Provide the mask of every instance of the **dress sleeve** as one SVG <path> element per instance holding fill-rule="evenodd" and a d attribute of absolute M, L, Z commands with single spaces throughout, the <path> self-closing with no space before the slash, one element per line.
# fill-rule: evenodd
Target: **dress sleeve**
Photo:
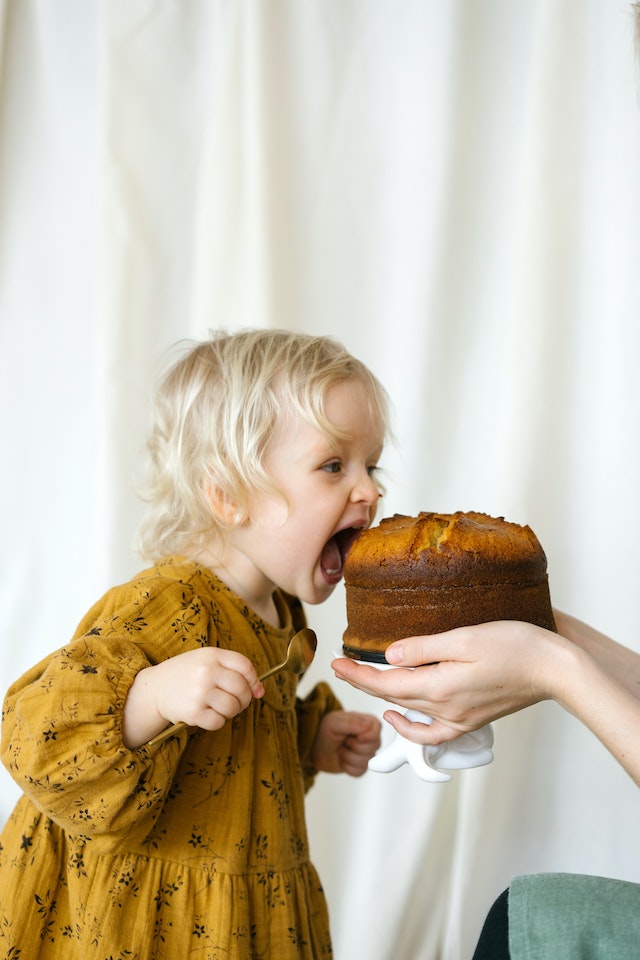
<path fill-rule="evenodd" d="M 331 712 L 342 709 L 342 705 L 326 682 L 322 681 L 315 686 L 305 698 L 296 700 L 296 709 L 298 725 L 298 748 L 303 774 L 305 791 L 309 790 L 313 783 L 318 772 L 309 759 L 313 743 L 315 739 L 321 718 Z"/>
<path fill-rule="evenodd" d="M 189 602 L 189 628 L 186 633 L 176 617 L 176 601 L 164 593 L 159 597 L 138 597 L 115 609 L 93 609 L 82 622 L 74 640 L 36 665 L 9 688 L 4 702 L 2 732 L 2 760 L 16 782 L 40 810 L 74 836 L 112 835 L 115 841 L 124 835 L 144 837 L 156 821 L 173 780 L 179 759 L 187 741 L 186 733 L 154 748 L 127 749 L 122 738 L 122 714 L 128 691 L 137 673 L 148 665 L 207 641 L 207 616 L 201 604 Z M 189 589 L 180 584 L 182 600 L 188 600 Z"/>

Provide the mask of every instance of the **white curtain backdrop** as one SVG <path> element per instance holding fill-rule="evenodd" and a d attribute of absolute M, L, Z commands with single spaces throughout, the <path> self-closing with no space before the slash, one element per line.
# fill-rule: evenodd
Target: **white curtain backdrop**
<path fill-rule="evenodd" d="M 149 396 L 158 364 L 171 343 L 221 327 L 275 326 L 333 335 L 371 366 L 393 397 L 397 443 L 385 454 L 387 493 L 382 513 L 478 509 L 531 525 L 547 551 L 553 602 L 633 647 L 640 648 L 637 611 L 640 525 L 640 269 L 640 106 L 629 0 L 0 0 L 0 409 L 2 420 L 0 630 L 2 691 L 31 664 L 66 642 L 83 613 L 107 588 L 140 568 L 130 546 L 141 512 L 133 486 L 149 420 Z M 420 782 L 409 768 L 355 780 L 324 776 L 308 797 L 312 852 L 328 894 L 337 960 L 462 960 L 469 957 L 489 904 L 516 873 L 549 870 L 581 871 L 640 881 L 640 806 L 637 790 L 595 739 L 556 707 L 546 703 L 495 724 L 495 761 L 440 785 Z M 321 645 L 307 682 L 334 678 L 328 666 L 346 623 L 342 589 L 325 606 L 307 609 Z M 383 704 L 340 686 L 345 706 L 382 712 Z M 18 793 L 4 769 L 0 789 L 3 821 Z"/>

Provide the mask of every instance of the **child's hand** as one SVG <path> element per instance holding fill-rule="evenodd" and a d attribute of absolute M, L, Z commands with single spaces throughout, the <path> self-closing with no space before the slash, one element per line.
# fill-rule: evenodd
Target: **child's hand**
<path fill-rule="evenodd" d="M 123 739 L 126 745 L 132 748 L 148 741 L 170 723 L 180 721 L 212 731 L 217 730 L 247 707 L 254 697 L 263 696 L 264 689 L 251 662 L 243 655 L 235 651 L 210 647 L 184 653 L 142 670 L 135 678 L 125 704 L 123 719 Z"/>
<path fill-rule="evenodd" d="M 368 762 L 380 745 L 380 733 L 381 725 L 378 719 L 372 715 L 343 711 L 332 711 L 322 718 L 311 752 L 311 762 L 320 771 L 332 773 L 344 772 L 357 778 L 366 772 Z"/>

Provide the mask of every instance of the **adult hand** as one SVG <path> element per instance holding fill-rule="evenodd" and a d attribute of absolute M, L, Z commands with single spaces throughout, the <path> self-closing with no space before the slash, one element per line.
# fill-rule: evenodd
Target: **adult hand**
<path fill-rule="evenodd" d="M 404 708 L 417 710 L 433 718 L 432 725 L 412 723 L 396 711 L 386 711 L 384 717 L 401 735 L 417 743 L 434 744 L 445 742 L 540 700 L 558 696 L 563 683 L 563 654 L 572 644 L 556 634 L 531 624 L 518 621 L 503 621 L 459 628 L 437 635 L 406 638 L 391 645 L 386 652 L 387 661 L 400 669 L 384 671 L 343 658 L 332 661 L 335 675 L 358 689 Z"/>

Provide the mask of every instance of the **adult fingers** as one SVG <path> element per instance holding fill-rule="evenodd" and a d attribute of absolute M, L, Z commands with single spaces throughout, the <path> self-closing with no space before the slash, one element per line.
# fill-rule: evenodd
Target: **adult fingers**
<path fill-rule="evenodd" d="M 416 636 L 404 638 L 389 645 L 385 652 L 386 661 L 394 666 L 413 667 L 435 663 L 444 660 L 452 659 L 452 653 L 458 652 L 460 643 L 464 642 L 468 628 L 457 628 L 444 633 L 427 636 Z"/>
<path fill-rule="evenodd" d="M 370 695 L 381 698 L 405 707 L 421 708 L 424 704 L 427 693 L 427 671 L 438 668 L 437 666 L 418 669 L 398 669 L 383 671 L 367 665 L 341 658 L 333 661 L 331 665 L 337 677 L 348 682 L 353 686 Z"/>
<path fill-rule="evenodd" d="M 418 744 L 427 745 L 436 745 L 453 740 L 463 732 L 436 719 L 430 724 L 411 721 L 398 712 L 387 710 L 382 717 L 404 738 Z"/>

